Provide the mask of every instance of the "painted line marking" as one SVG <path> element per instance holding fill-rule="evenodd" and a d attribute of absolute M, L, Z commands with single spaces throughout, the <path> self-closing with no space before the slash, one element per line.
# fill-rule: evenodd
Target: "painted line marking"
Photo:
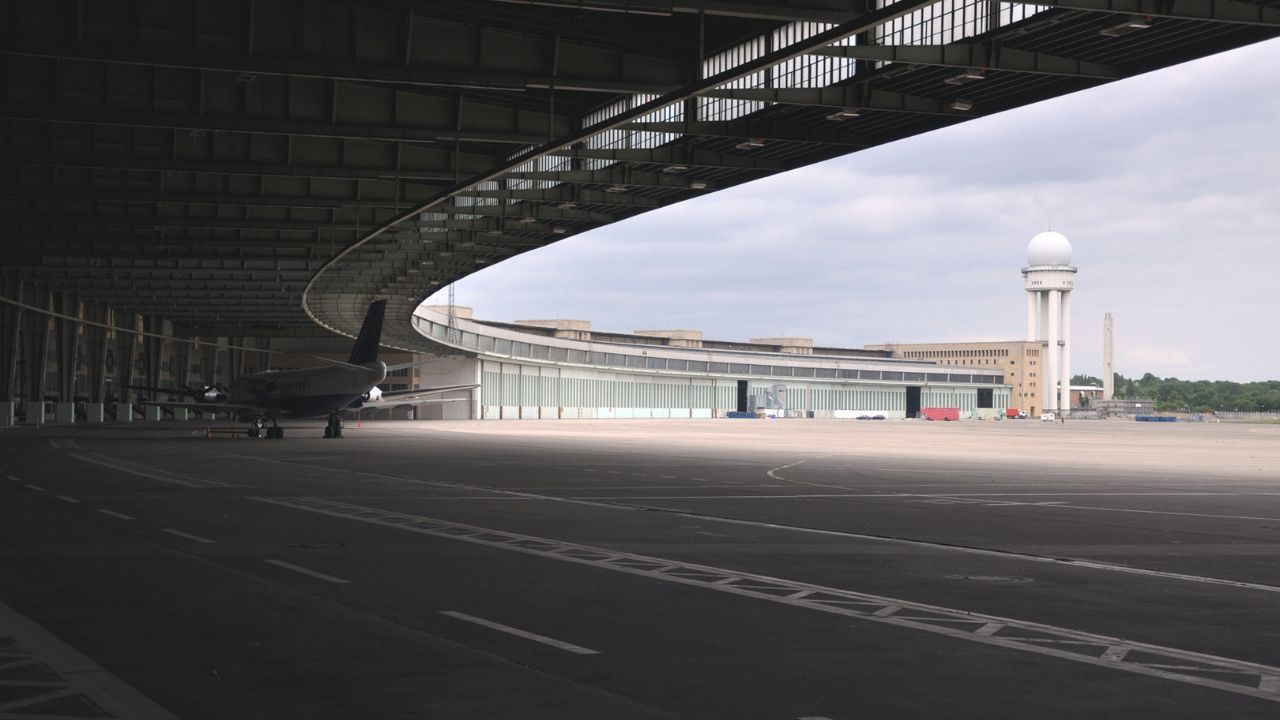
<path fill-rule="evenodd" d="M 596 651 L 552 638 L 522 630 L 516 628 L 455 611 L 441 611 L 442 614 L 467 622 L 479 625 L 495 630 L 551 646 L 562 650 L 581 655 L 596 655 L 601 653 Z"/>
<path fill-rule="evenodd" d="M 281 498 L 254 497 L 249 499 L 304 511 L 584 565 L 816 611 L 875 622 L 1038 655 L 1114 669 L 1279 702 L 1280 696 L 1269 679 L 1280 675 L 1280 667 L 1090 633 L 1084 631 L 801 582 L 589 546 L 312 497 Z M 1119 661 L 1102 658 L 1102 651 L 1127 647 L 1130 651 Z M 813 590 L 813 594 L 796 599 L 778 595 L 777 590 Z M 1202 676 L 1204 672 L 1223 673 L 1231 678 L 1219 680 Z M 1050 647 L 1044 640 L 1058 643 Z"/>
<path fill-rule="evenodd" d="M 0 604 L 0 636 L 8 641 L 3 657 L 16 660 L 4 666 L 11 669 L 31 665 L 43 667 L 42 680 L 24 680 L 20 674 L 10 676 L 5 682 L 5 700 L 0 709 L 0 718 L 85 718 L 92 717 L 127 718 L 134 720 L 178 720 L 175 716 L 46 631 L 41 627 L 4 604 Z M 64 714 L 44 712 L 51 708 L 40 707 L 40 703 L 60 697 L 75 698 L 75 704 L 81 711 L 66 710 Z"/>
<path fill-rule="evenodd" d="M 323 573 L 298 566 L 284 561 L 269 559 L 265 559 L 264 562 L 302 574 L 336 584 L 350 584 L 350 581 Z"/>
<path fill-rule="evenodd" d="M 16 483 L 22 483 L 23 481 L 19 478 L 15 476 L 10 475 L 6 475 L 7 478 L 12 481 Z"/>
<path fill-rule="evenodd" d="M 127 520 L 131 521 L 137 518 L 107 509 L 100 509 L 96 510 L 100 513 L 123 520 Z"/>
<path fill-rule="evenodd" d="M 224 487 L 233 488 L 246 486 L 178 474 L 96 453 L 71 453 L 70 456 L 82 461 L 110 468 L 119 471 L 167 483 L 194 488 Z"/>
<path fill-rule="evenodd" d="M 39 492 L 47 492 L 45 488 L 32 484 L 28 484 L 25 486 L 32 490 Z"/>
<path fill-rule="evenodd" d="M 81 501 L 75 498 L 63 495 L 57 495 L 56 498 L 65 502 L 73 504 L 79 504 Z"/>
<path fill-rule="evenodd" d="M 217 541 L 181 531 L 179 530 L 166 528 L 162 530 L 164 532 L 193 541 L 206 544 L 216 544 Z"/>

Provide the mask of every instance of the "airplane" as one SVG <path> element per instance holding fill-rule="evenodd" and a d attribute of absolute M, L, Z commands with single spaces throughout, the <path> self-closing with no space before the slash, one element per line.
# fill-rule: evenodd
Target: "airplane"
<path fill-rule="evenodd" d="M 324 438 L 342 438 L 342 411 L 369 407 L 396 407 L 429 403 L 456 401 L 452 399 L 425 399 L 431 395 L 475 388 L 477 384 L 442 386 L 395 391 L 381 391 L 377 387 L 387 376 L 388 366 L 377 358 L 386 300 L 377 300 L 370 305 L 347 362 L 319 357 L 327 365 L 293 370 L 270 370 L 248 374 L 235 379 L 229 388 L 218 385 L 205 387 L 199 390 L 137 387 L 133 388 L 172 394 L 193 396 L 193 401 L 146 401 L 146 405 L 211 412 L 228 411 L 250 423 L 249 436 L 283 439 L 283 429 L 276 422 L 281 418 L 328 417 Z M 408 363 L 389 368 L 393 370 L 425 363 Z"/>

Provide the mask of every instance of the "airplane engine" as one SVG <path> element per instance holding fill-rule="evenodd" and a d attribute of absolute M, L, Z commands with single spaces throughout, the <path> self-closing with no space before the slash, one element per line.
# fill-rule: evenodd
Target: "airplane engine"
<path fill-rule="evenodd" d="M 382 397 L 382 392 L 378 387 L 374 386 L 360 398 L 351 402 L 348 407 L 353 408 L 359 408 L 368 402 L 376 402 Z"/>

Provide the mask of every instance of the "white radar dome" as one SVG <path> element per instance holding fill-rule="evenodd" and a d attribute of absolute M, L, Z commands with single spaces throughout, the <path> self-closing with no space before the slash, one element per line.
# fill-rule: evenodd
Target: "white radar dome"
<path fill-rule="evenodd" d="M 1027 261 L 1029 266 L 1069 266 L 1072 258 L 1072 246 L 1066 237 L 1059 233 L 1050 231 L 1037 234 L 1030 242 L 1027 249 Z"/>

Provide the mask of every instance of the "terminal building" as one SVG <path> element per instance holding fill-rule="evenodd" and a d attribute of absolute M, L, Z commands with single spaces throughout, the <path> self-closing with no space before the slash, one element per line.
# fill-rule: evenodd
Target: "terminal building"
<path fill-rule="evenodd" d="M 890 351 L 820 347 L 807 338 L 759 338 L 746 342 L 713 341 L 692 330 L 651 330 L 623 333 L 594 331 L 586 320 L 491 322 L 474 319 L 471 308 L 423 305 L 414 313 L 413 326 L 446 357 L 423 368 L 423 381 L 428 384 L 479 383 L 479 387 L 424 409 L 426 417 L 453 419 L 688 418 L 716 418 L 739 412 L 781 417 L 846 418 L 906 418 L 918 416 L 923 408 L 956 408 L 962 418 L 993 417 L 1011 406 L 1011 391 L 1002 369 L 939 364 L 930 360 L 894 357 Z"/>

